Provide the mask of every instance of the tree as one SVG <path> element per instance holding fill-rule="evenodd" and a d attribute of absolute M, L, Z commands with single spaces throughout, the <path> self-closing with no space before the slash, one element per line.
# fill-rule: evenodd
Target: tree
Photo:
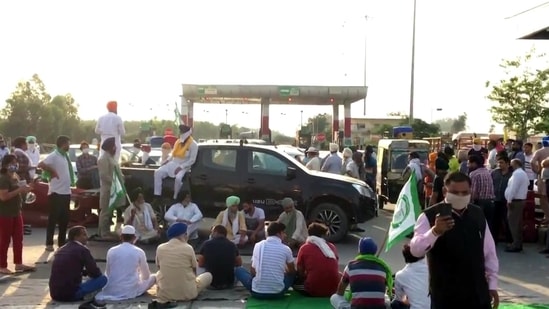
<path fill-rule="evenodd" d="M 529 133 L 549 132 L 549 124 L 543 120 L 549 116 L 549 112 L 546 105 L 549 99 L 549 66 L 545 63 L 545 69 L 534 69 L 530 67 L 536 59 L 539 60 L 546 59 L 544 54 L 539 54 L 535 55 L 535 51 L 532 50 L 524 56 L 511 60 L 503 60 L 501 66 L 505 72 L 506 78 L 493 85 L 488 81 L 485 86 L 491 90 L 487 97 L 496 103 L 491 108 L 492 116 L 495 121 L 504 125 L 512 131 L 516 132 L 517 137 L 521 139 L 525 139 Z"/>
<path fill-rule="evenodd" d="M 461 131 L 465 131 L 467 126 L 467 114 L 465 113 L 461 114 L 463 115 L 458 116 L 458 118 L 453 121 L 451 128 L 451 133 L 457 133 Z"/>
<path fill-rule="evenodd" d="M 382 136 L 386 135 L 386 132 L 389 132 L 389 136 L 390 135 L 393 129 L 393 126 L 388 124 L 381 124 L 373 129 L 371 133 L 374 134 L 378 135 L 382 135 Z"/>
<path fill-rule="evenodd" d="M 440 128 L 438 124 L 431 124 L 415 117 L 411 126 L 413 131 L 414 137 L 419 139 L 427 137 L 431 137 L 440 136 Z M 409 118 L 405 117 L 401 123 L 401 125 L 409 125 Z"/>
<path fill-rule="evenodd" d="M 332 140 L 332 116 L 325 113 L 321 114 L 319 114 L 313 117 L 308 119 L 308 125 L 313 135 L 315 135 L 321 132 L 325 134 L 326 138 L 326 140 Z"/>

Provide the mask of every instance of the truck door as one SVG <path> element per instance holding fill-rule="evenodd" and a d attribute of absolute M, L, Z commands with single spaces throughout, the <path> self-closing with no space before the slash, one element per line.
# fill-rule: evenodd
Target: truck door
<path fill-rule="evenodd" d="M 297 208 L 302 209 L 304 204 L 302 194 L 303 176 L 299 181 L 299 175 L 292 179 L 287 179 L 287 167 L 295 167 L 293 163 L 286 158 L 276 152 L 263 149 L 246 148 L 246 155 L 245 179 L 243 185 L 242 192 L 244 200 L 251 200 L 255 206 L 264 209 L 267 221 L 276 220 L 283 211 L 281 201 L 284 197 L 289 197 L 293 199 Z M 296 173 L 303 172 L 296 168 Z"/>
<path fill-rule="evenodd" d="M 237 147 L 221 144 L 200 148 L 196 166 L 194 166 L 191 175 L 191 192 L 193 200 L 199 206 L 205 217 L 216 217 L 220 211 L 226 209 L 225 201 L 228 196 L 233 195 L 241 196 L 242 173 L 236 172 L 244 168 L 242 150 Z"/>

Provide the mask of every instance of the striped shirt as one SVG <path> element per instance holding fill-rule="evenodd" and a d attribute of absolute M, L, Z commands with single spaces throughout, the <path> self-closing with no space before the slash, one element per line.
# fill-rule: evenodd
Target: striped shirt
<path fill-rule="evenodd" d="M 386 278 L 386 273 L 383 266 L 373 261 L 353 260 L 346 267 L 344 271 L 342 280 L 346 283 L 349 283 L 352 296 L 351 303 L 351 308 L 384 308 L 385 304 Z"/>
<path fill-rule="evenodd" d="M 468 173 L 471 179 L 471 193 L 473 201 L 480 200 L 490 200 L 495 198 L 494 190 L 494 186 L 490 171 L 484 167 L 480 167 Z"/>
<path fill-rule="evenodd" d="M 294 259 L 290 248 L 282 243 L 281 239 L 275 236 L 269 236 L 267 239 L 257 243 L 254 247 L 252 258 L 252 267 L 256 270 L 256 275 L 252 281 L 252 291 L 256 293 L 267 294 L 277 294 L 282 292 L 285 288 L 284 279 L 286 269 L 288 263 L 293 263 Z"/>

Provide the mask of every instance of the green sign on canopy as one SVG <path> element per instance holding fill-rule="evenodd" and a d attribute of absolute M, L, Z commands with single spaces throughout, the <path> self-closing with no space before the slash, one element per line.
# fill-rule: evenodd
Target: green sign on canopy
<path fill-rule="evenodd" d="M 300 90 L 298 87 L 290 87 L 286 86 L 284 87 L 279 87 L 279 96 L 283 97 L 298 96 L 299 96 Z"/>

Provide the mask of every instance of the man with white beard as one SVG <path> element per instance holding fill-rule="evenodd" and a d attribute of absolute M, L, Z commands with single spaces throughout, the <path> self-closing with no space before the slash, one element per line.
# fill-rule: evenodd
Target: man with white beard
<path fill-rule="evenodd" d="M 182 181 L 185 174 L 190 171 L 191 167 L 195 162 L 198 151 L 198 145 L 192 137 L 192 128 L 183 124 L 179 126 L 180 133 L 180 137 L 175 144 L 170 157 L 154 173 L 154 193 L 155 199 L 160 200 L 162 193 L 162 182 L 164 178 L 169 177 L 175 178 L 173 198 L 175 200 L 182 186 Z"/>
<path fill-rule="evenodd" d="M 119 163 L 121 148 L 122 150 L 121 137 L 125 134 L 125 130 L 123 122 L 120 116 L 117 115 L 117 101 L 109 101 L 107 104 L 108 113 L 104 115 L 99 118 L 95 129 L 95 133 L 100 135 L 101 139 L 101 145 L 109 138 L 113 137 L 115 140 L 116 149 L 116 153 L 114 157 L 115 162 Z M 100 158 L 105 151 L 101 147 L 100 154 Z"/>

